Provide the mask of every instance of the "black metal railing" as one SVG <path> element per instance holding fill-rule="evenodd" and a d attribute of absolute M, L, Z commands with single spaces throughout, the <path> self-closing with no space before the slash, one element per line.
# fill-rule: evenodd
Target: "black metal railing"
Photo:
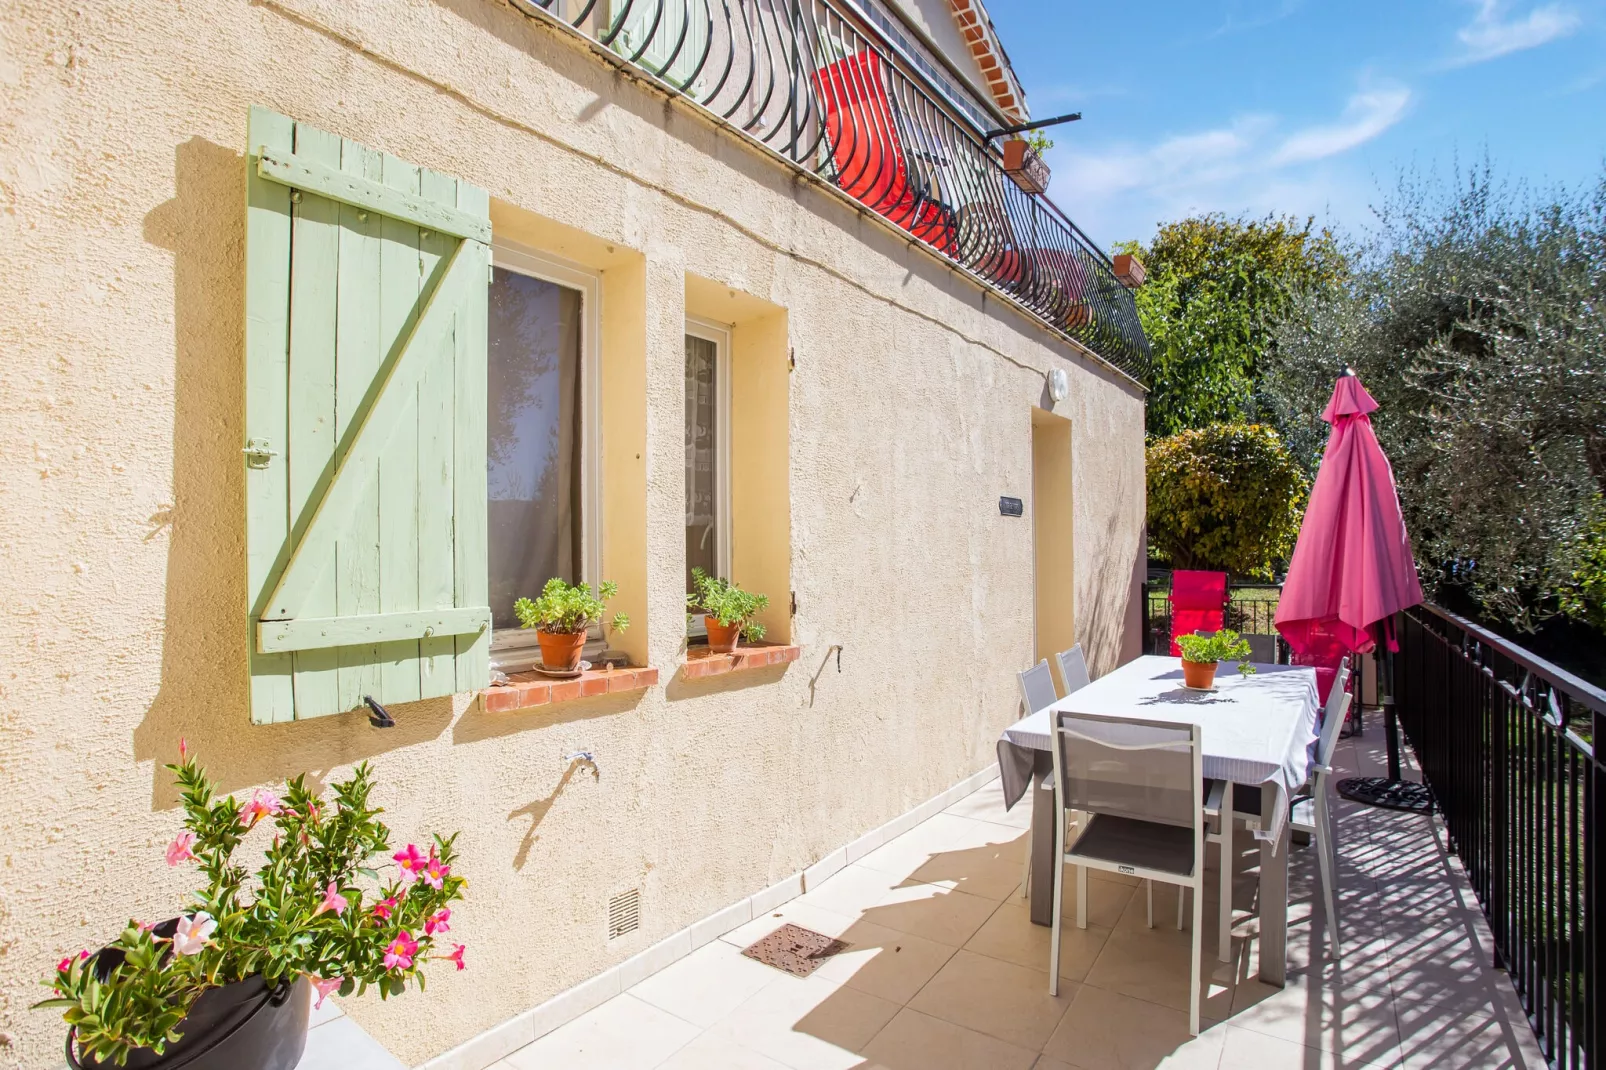
<path fill-rule="evenodd" d="M 855 0 L 518 0 L 574 28 L 795 164 L 822 177 L 1138 381 L 1146 379 L 1150 356 L 1131 292 L 1116 278 L 1111 261 L 1047 197 L 1025 194 L 1011 179 L 975 121 L 980 109 L 956 87 L 928 74 L 931 64 L 881 32 Z"/>
<path fill-rule="evenodd" d="M 1606 732 L 1606 693 L 1470 622 L 1430 605 L 1402 614 L 1394 670 L 1399 718 L 1489 923 L 1500 960 L 1518 991 L 1550 1065 L 1571 1070 L 1602 1069 L 1606 963 L 1606 876 L 1601 808 L 1606 801 L 1606 764 L 1594 747 Z"/>
<path fill-rule="evenodd" d="M 1268 663 L 1285 663 L 1288 657 L 1287 647 L 1275 627 L 1274 620 L 1281 588 L 1274 584 L 1243 583 L 1230 585 L 1224 615 L 1224 626 L 1238 632 L 1249 640 L 1253 649 L 1252 660 Z M 1163 579 L 1150 579 L 1144 590 L 1144 651 L 1149 654 L 1169 655 L 1171 639 L 1170 583 Z"/>

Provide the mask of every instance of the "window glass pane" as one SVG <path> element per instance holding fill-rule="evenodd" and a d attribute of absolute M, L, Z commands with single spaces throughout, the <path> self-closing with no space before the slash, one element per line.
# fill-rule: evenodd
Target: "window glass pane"
<path fill-rule="evenodd" d="M 521 596 L 536 596 L 548 578 L 556 576 L 575 583 L 581 579 L 580 321 L 582 297 L 580 291 L 497 267 L 489 292 L 488 456 L 489 590 L 494 629 L 517 628 L 511 605 Z"/>
<path fill-rule="evenodd" d="M 717 474 L 716 460 L 717 436 L 717 343 L 688 334 L 685 339 L 685 473 L 687 558 L 686 567 L 687 591 L 692 591 L 691 573 L 694 567 L 701 568 L 711 575 L 718 575 Z"/>

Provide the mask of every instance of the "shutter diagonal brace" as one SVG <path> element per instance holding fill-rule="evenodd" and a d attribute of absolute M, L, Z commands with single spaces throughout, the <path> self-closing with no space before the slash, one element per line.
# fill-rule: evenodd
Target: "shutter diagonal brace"
<path fill-rule="evenodd" d="M 423 631 L 412 631 L 410 617 L 435 617 L 445 630 L 434 634 L 461 634 L 489 627 L 489 607 L 457 607 L 461 612 L 445 616 L 441 611 L 334 618 L 327 621 L 295 621 L 323 568 L 332 560 L 338 533 L 345 528 L 351 509 L 376 468 L 373 462 L 384 447 L 392 427 L 405 412 L 410 389 L 418 382 L 429 351 L 439 351 L 443 337 L 453 325 L 455 310 L 478 258 L 464 254 L 469 241 L 461 241 L 403 345 L 390 363 L 376 397 L 352 435 L 351 444 L 315 506 L 313 514 L 280 577 L 258 625 L 258 649 L 301 649 L 294 643 L 315 638 L 314 627 L 320 631 L 337 620 L 372 635 L 387 634 L 401 628 L 407 633 L 396 638 L 416 637 Z M 271 631 L 272 625 L 296 622 L 296 627 Z M 311 646 L 340 645 L 336 643 L 311 642 Z M 398 618 L 385 624 L 378 617 Z M 302 527 L 300 517 L 290 530 Z"/>

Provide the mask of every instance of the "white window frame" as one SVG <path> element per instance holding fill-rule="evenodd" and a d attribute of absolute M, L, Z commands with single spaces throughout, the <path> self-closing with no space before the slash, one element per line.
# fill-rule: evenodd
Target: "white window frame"
<path fill-rule="evenodd" d="M 714 561 L 718 577 L 729 579 L 732 553 L 730 473 L 731 463 L 731 326 L 714 321 L 688 315 L 685 324 L 685 334 L 715 343 L 716 348 L 715 371 L 716 386 L 715 407 L 716 432 L 715 441 L 715 515 L 714 536 L 716 541 Z M 704 637 L 706 630 L 700 617 L 694 616 L 689 626 L 689 635 Z M 683 559 L 681 571 L 686 571 Z"/>
<path fill-rule="evenodd" d="M 492 238 L 492 266 L 580 291 L 582 302 L 580 318 L 580 403 L 581 554 L 580 579 L 595 588 L 601 583 L 602 561 L 603 501 L 601 472 L 602 450 L 600 357 L 601 285 L 600 275 L 572 262 L 505 239 Z M 503 629 L 492 637 L 492 665 L 503 671 L 517 671 L 540 659 L 533 630 L 528 633 L 528 642 L 509 642 L 511 629 Z M 593 623 L 587 650 L 601 639 L 600 624 Z M 534 653 L 526 657 L 527 645 Z"/>

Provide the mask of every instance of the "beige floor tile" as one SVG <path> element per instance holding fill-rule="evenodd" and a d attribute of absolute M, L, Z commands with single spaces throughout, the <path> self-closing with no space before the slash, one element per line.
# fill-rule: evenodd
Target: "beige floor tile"
<path fill-rule="evenodd" d="M 907 878 L 894 875 L 855 863 L 845 867 L 816 887 L 809 890 L 793 902 L 806 907 L 818 907 L 846 916 L 856 916 L 881 902 L 891 890 L 909 882 Z"/>
<path fill-rule="evenodd" d="M 730 1041 L 763 1054 L 796 1070 L 850 1070 L 862 1062 L 858 1052 L 899 1010 L 897 1003 L 815 976 L 800 980 L 783 974 L 776 983 L 767 986 L 708 1030 L 712 1038 Z"/>
<path fill-rule="evenodd" d="M 961 949 L 909 1004 L 910 1008 L 1036 1051 L 1049 1039 L 1072 1000 L 1076 985 L 1061 981 L 1059 996 L 1049 996 L 1045 970 L 1027 968 Z"/>
<path fill-rule="evenodd" d="M 996 780 L 949 807 L 945 812 L 957 816 L 987 821 L 1020 829 L 1030 829 L 1032 815 L 1029 797 L 1023 796 L 1012 809 L 1005 810 L 1001 783 Z"/>
<path fill-rule="evenodd" d="M 1452 1005 L 1400 1002 L 1395 1004 L 1404 1066 L 1411 1070 L 1544 1070 L 1546 1063 L 1527 1023 L 1520 1018 L 1514 1023 L 1508 1017 L 1470 1014 L 1457 1010 Z"/>
<path fill-rule="evenodd" d="M 1253 979 L 1237 986 L 1230 1023 L 1237 1028 L 1245 1028 L 1297 1044 L 1339 1053 L 1361 1062 L 1395 1063 L 1399 1056 L 1399 1036 L 1392 1000 L 1387 991 L 1351 992 L 1347 990 L 1333 991 L 1322 978 L 1289 978 L 1285 987 L 1277 988 Z"/>
<path fill-rule="evenodd" d="M 833 937 L 839 936 L 854 924 L 857 915 L 829 910 L 795 899 L 721 936 L 721 941 L 744 949 L 788 922 Z"/>
<path fill-rule="evenodd" d="M 507 1056 L 504 1061 L 516 1070 L 595 1070 L 600 1067 L 629 1067 L 641 1070 L 658 1066 L 699 1034 L 699 1028 L 626 993 L 616 997 Z"/>
<path fill-rule="evenodd" d="M 1079 989 L 1071 1007 L 1044 1048 L 1045 1055 L 1086 1070 L 1153 1070 L 1159 1066 L 1181 1070 L 1213 1070 L 1219 1061 L 1224 1035 L 1223 1027 L 1205 1020 L 1200 1037 L 1189 1036 L 1187 1014 L 1120 994 L 1084 985 Z"/>
<path fill-rule="evenodd" d="M 691 1023 L 706 1028 L 725 1016 L 765 986 L 785 974 L 746 956 L 735 946 L 720 940 L 715 940 L 630 988 L 629 994 Z"/>
<path fill-rule="evenodd" d="M 901 879 L 909 877 L 933 856 L 947 849 L 950 843 L 962 834 L 970 831 L 971 819 L 943 813 L 939 813 L 859 859 L 855 864 Z"/>
<path fill-rule="evenodd" d="M 1225 1027 L 1226 1036 L 1219 1070 L 1359 1070 L 1363 1068 L 1395 1068 L 1398 1062 L 1367 1063 L 1348 1053 L 1330 1053 L 1318 1048 L 1304 1046 L 1246 1029 L 1235 1028 L 1229 1024 Z"/>
<path fill-rule="evenodd" d="M 931 857 L 911 874 L 911 879 L 932 883 L 940 883 L 996 902 L 1010 896 L 1018 896 L 1023 873 L 1022 862 L 1026 833 L 1021 833 L 1017 841 L 949 848 Z M 1004 833 L 1012 831 L 1002 826 L 992 826 Z M 971 822 L 982 827 L 984 822 Z"/>
<path fill-rule="evenodd" d="M 876 906 L 864 912 L 864 919 L 872 923 L 955 947 L 964 946 L 998 906 L 993 900 L 930 884 L 912 883 L 892 890 Z"/>
<path fill-rule="evenodd" d="M 1018 896 L 1004 901 L 965 946 L 968 950 L 1042 972 L 1046 978 L 1050 953 L 1051 928 L 1031 923 L 1029 903 Z M 1060 970 L 1061 977 L 1074 981 L 1083 980 L 1102 948 L 1110 930 L 1095 925 L 1081 931 L 1071 922 L 1062 926 Z"/>
<path fill-rule="evenodd" d="M 1093 877 L 1090 873 L 1088 885 L 1088 923 L 1106 928 L 1114 928 L 1137 890 L 1136 886 Z M 1062 915 L 1074 924 L 1076 905 L 1078 899 L 1077 884 L 1074 867 L 1066 866 L 1064 872 L 1064 885 Z"/>
<path fill-rule="evenodd" d="M 684 1047 L 667 1061 L 661 1064 L 658 1070 L 789 1070 L 785 1064 L 744 1047 L 729 1039 L 705 1033 Z"/>
<path fill-rule="evenodd" d="M 1036 1052 L 913 1010 L 905 1008 L 864 1048 L 864 1055 L 883 1070 L 1031 1070 Z"/>
<path fill-rule="evenodd" d="M 1191 936 L 1186 932 L 1158 928 L 1139 932 L 1113 930 L 1085 979 L 1085 983 L 1181 1011 L 1188 1011 L 1191 945 Z M 1213 941 L 1206 941 L 1201 964 L 1202 1017 L 1224 1020 L 1230 1013 L 1235 975 L 1235 964 L 1218 962 L 1213 950 Z"/>
<path fill-rule="evenodd" d="M 851 946 L 828 960 L 816 971 L 816 975 L 901 1004 L 907 1003 L 942 967 L 956 951 L 953 947 L 861 920 L 840 936 Z"/>
<path fill-rule="evenodd" d="M 1079 1070 L 1070 1064 L 1044 1055 L 1039 1057 L 1037 1062 L 1032 1066 L 1032 1070 Z"/>
<path fill-rule="evenodd" d="M 1399 959 L 1391 946 L 1389 969 L 1391 988 L 1396 1001 L 1447 1004 L 1462 1013 L 1494 1014 L 1500 1004 L 1497 986 L 1511 986 L 1510 978 L 1504 973 L 1493 969 L 1482 956 L 1458 955 L 1427 956 Z"/>

